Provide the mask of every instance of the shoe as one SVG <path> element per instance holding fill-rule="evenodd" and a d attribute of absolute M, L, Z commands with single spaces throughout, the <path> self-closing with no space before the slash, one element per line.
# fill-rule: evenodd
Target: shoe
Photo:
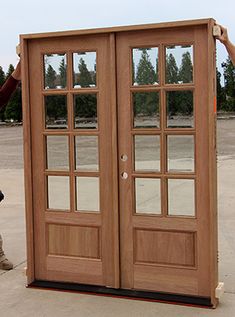
<path fill-rule="evenodd" d="M 4 199 L 4 195 L 0 189 L 0 202 Z"/>
<path fill-rule="evenodd" d="M 11 262 L 6 258 L 4 260 L 0 262 L 0 269 L 5 270 L 9 270 L 13 269 L 13 263 Z"/>

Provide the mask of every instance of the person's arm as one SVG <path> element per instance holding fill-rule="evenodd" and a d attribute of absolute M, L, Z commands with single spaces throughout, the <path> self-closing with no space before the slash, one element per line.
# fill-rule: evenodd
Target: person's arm
<path fill-rule="evenodd" d="M 21 71 L 20 62 L 19 62 L 16 68 L 6 81 L 2 87 L 0 89 L 0 109 L 4 107 L 6 105 L 10 98 L 12 94 L 15 90 L 21 78 Z"/>
<path fill-rule="evenodd" d="M 235 46 L 230 40 L 228 36 L 228 33 L 226 28 L 220 25 L 219 25 L 221 29 L 222 35 L 217 37 L 220 41 L 220 42 L 224 44 L 226 48 L 232 62 L 235 67 Z"/>

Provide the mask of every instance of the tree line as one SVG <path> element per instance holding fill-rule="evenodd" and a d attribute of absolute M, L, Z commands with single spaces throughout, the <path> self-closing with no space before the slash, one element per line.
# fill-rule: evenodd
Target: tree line
<path fill-rule="evenodd" d="M 22 106 L 21 89 L 21 85 L 20 83 L 16 90 L 11 97 L 8 103 L 5 108 L 3 108 L 0 112 L 0 121 L 4 121 L 11 120 L 21 122 L 22 120 Z M 14 65 L 10 64 L 6 73 L 4 72 L 2 67 L 0 65 L 0 86 L 2 86 L 6 80 L 12 73 L 14 70 Z"/>
<path fill-rule="evenodd" d="M 221 84 L 222 74 L 216 69 L 217 81 L 217 107 L 218 111 L 222 111 L 235 112 L 235 69 L 229 57 L 222 64 L 224 81 L 224 85 Z M 193 66 L 190 53 L 186 51 L 182 56 L 181 64 L 178 68 L 175 58 L 171 53 L 166 56 L 166 66 L 165 79 L 166 83 L 170 84 L 191 83 L 193 80 Z M 133 60 L 133 71 L 132 73 L 134 85 L 140 85 L 157 84 L 159 79 L 158 76 L 158 60 L 153 64 L 148 53 L 147 49 L 142 49 L 141 56 L 136 66 Z M 191 115 L 193 110 L 193 101 L 192 94 L 188 91 L 175 92 L 169 93 L 166 98 L 167 104 L 167 111 L 169 116 L 180 115 Z M 136 93 L 133 99 L 135 115 L 151 116 L 159 113 L 159 100 L 155 93 L 151 92 L 147 93 Z M 0 111 L 0 121 L 12 120 L 22 122 L 21 84 L 17 89 L 4 109 Z M 50 64 L 45 71 L 45 89 L 58 88 L 62 88 L 66 87 L 66 77 L 67 67 L 63 58 L 57 73 Z M 74 76 L 74 84 L 82 88 L 96 85 L 96 73 L 93 71 L 89 71 L 84 59 L 81 58 L 78 64 L 78 69 Z M 80 95 L 80 99 L 75 102 L 75 114 L 80 117 L 93 117 L 96 113 L 96 102 L 93 95 Z M 67 111 L 65 105 L 60 109 L 60 96 L 54 96 L 53 98 L 49 98 L 46 113 L 52 120 L 65 115 Z M 5 75 L 2 67 L 0 65 L 0 87 L 15 69 L 11 63 Z"/>

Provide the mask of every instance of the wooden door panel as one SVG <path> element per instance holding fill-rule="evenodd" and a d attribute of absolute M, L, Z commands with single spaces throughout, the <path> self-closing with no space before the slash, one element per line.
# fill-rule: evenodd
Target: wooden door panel
<path fill-rule="evenodd" d="M 161 290 L 161 292 L 181 294 L 189 295 L 193 295 L 198 294 L 199 290 L 198 281 L 198 277 L 196 271 L 190 270 L 186 271 L 181 269 L 172 269 L 160 267 L 156 268 L 152 266 L 138 265 L 134 265 L 134 289 L 150 290 L 154 291 Z M 183 275 L 183 280 L 181 279 Z"/>
<path fill-rule="evenodd" d="M 169 266 L 178 266 L 195 267 L 196 262 L 195 259 L 195 234 L 192 232 L 174 231 L 146 230 L 140 229 L 136 229 L 134 235 L 134 263 L 142 263 L 157 264 Z"/>
<path fill-rule="evenodd" d="M 118 257 L 118 223 L 116 202 L 112 199 L 117 195 L 117 182 L 115 178 L 117 171 L 114 143 L 116 119 L 112 110 L 115 106 L 115 93 L 110 88 L 115 80 L 114 68 L 110 66 L 110 62 L 113 58 L 114 50 L 113 36 L 105 34 L 93 36 L 82 36 L 74 38 L 66 38 L 62 41 L 56 38 L 52 40 L 42 39 L 36 42 L 32 41 L 29 46 L 30 95 L 32 130 L 32 152 L 33 188 L 34 196 L 35 276 L 37 280 L 54 280 L 119 287 Z M 86 78 L 89 83 L 82 82 L 83 72 L 89 73 Z M 65 63 L 65 73 L 60 72 Z"/>
<path fill-rule="evenodd" d="M 207 80 L 208 62 L 208 30 L 206 26 L 194 27 L 130 32 L 117 35 L 117 76 L 119 136 L 119 158 L 126 154 L 127 160 L 119 160 L 120 180 L 120 223 L 121 261 L 121 287 L 128 289 L 138 289 L 189 295 L 214 297 L 216 281 L 215 272 L 209 271 L 216 258 L 215 250 L 210 241 L 217 238 L 209 233 L 211 215 L 216 211 L 209 208 L 210 198 L 208 192 L 210 188 L 208 151 L 209 145 L 214 136 L 209 132 L 211 128 L 207 115 L 213 115 L 212 104 L 208 104 L 209 97 L 213 92 Z M 192 71 L 187 79 L 174 79 L 168 70 L 170 58 L 178 66 L 179 50 L 182 58 L 191 58 Z M 182 113 L 187 116 L 182 107 L 187 103 L 192 117 L 188 121 L 179 120 Z M 156 73 L 155 79 L 145 77 L 147 72 L 154 74 L 154 68 Z M 215 161 L 215 152 L 211 157 L 211 163 Z M 158 144 L 152 137 L 158 136 Z M 178 67 L 178 74 L 182 77 L 181 71 Z M 146 72 L 142 69 L 145 62 Z M 121 175 L 126 172 L 126 179 Z M 183 102 L 180 98 L 186 98 Z"/>

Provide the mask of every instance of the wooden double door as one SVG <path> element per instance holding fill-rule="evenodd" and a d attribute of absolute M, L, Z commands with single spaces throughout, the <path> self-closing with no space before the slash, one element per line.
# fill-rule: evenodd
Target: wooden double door
<path fill-rule="evenodd" d="M 217 282 L 216 246 L 217 242 L 215 192 L 215 150 L 212 89 L 214 77 L 210 73 L 213 68 L 213 45 L 210 27 L 212 21 L 198 25 L 151 28 L 116 32 L 111 31 L 88 34 L 58 34 L 34 37 L 23 37 L 25 47 L 24 64 L 28 72 L 25 76 L 25 84 L 29 92 L 25 113 L 25 137 L 30 140 L 30 161 L 26 143 L 26 164 L 31 163 L 31 190 L 26 191 L 32 196 L 32 241 L 28 242 L 28 250 L 32 253 L 31 263 L 34 279 L 106 286 L 116 288 L 162 292 L 211 298 L 215 304 L 214 292 Z M 26 174 L 26 187 L 29 179 Z"/>

